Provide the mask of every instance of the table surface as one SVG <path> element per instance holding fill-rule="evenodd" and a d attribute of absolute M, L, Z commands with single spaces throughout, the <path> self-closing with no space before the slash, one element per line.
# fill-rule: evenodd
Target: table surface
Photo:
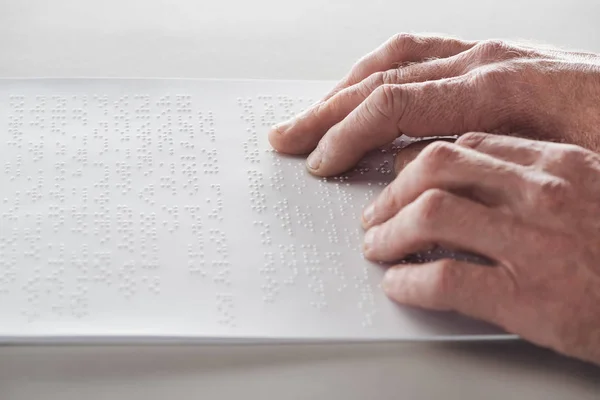
<path fill-rule="evenodd" d="M 600 3 L 594 0 L 504 0 L 437 0 L 412 2 L 392 1 L 305 0 L 293 2 L 281 0 L 100 0 L 4 0 L 0 2 L 0 76 L 63 76 L 263 78 L 276 79 L 339 79 L 358 58 L 396 32 L 437 32 L 472 39 L 498 38 L 531 40 L 563 47 L 600 52 Z M 322 399 L 397 398 L 419 399 L 512 398 L 543 399 L 597 399 L 600 393 L 600 369 L 549 352 L 522 342 L 504 343 L 410 343 L 250 346 L 71 346 L 0 347 L 0 399 L 96 399 L 233 398 Z"/>

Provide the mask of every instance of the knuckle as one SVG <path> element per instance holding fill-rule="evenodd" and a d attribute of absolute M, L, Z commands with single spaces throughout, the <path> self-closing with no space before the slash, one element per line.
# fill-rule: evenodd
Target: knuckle
<path fill-rule="evenodd" d="M 372 107 L 367 109 L 374 117 L 382 117 L 387 120 L 391 120 L 397 110 L 401 110 L 404 108 L 405 100 L 405 96 L 402 89 L 396 85 L 385 84 L 379 87 L 372 93 L 372 101 L 365 104 Z"/>
<path fill-rule="evenodd" d="M 395 53 L 404 53 L 410 51 L 421 44 L 423 40 L 422 38 L 416 35 L 407 33 L 397 33 L 389 39 L 388 44 L 389 48 Z"/>
<path fill-rule="evenodd" d="M 319 118 L 326 109 L 330 108 L 335 108 L 339 103 L 340 94 L 339 94 L 326 101 L 321 101 L 313 106 L 309 111 L 310 117 L 315 118 Z"/>
<path fill-rule="evenodd" d="M 550 144 L 545 147 L 542 158 L 546 164 L 553 164 L 556 166 L 564 166 L 569 169 L 574 164 L 580 164 L 586 157 L 586 150 L 580 146 L 569 144 L 561 144 L 554 147 Z"/>
<path fill-rule="evenodd" d="M 470 132 L 461 136 L 457 139 L 455 143 L 462 146 L 471 148 L 476 150 L 489 136 L 489 134 L 478 132 Z"/>
<path fill-rule="evenodd" d="M 551 212 L 557 212 L 561 210 L 567 202 L 567 198 L 569 190 L 569 184 L 564 180 L 558 177 L 546 176 L 548 177 L 539 178 L 535 185 L 530 190 L 530 196 L 531 206 L 537 208 L 541 207 Z"/>
<path fill-rule="evenodd" d="M 481 41 L 474 47 L 474 51 L 477 56 L 486 60 L 492 60 L 503 57 L 510 49 L 510 46 L 505 42 L 501 40 L 495 39 L 491 39 L 489 40 Z"/>
<path fill-rule="evenodd" d="M 377 72 L 373 74 L 366 80 L 364 85 L 367 92 L 369 93 L 374 91 L 378 88 L 385 85 L 389 85 L 398 83 L 398 76 L 399 78 L 398 70 L 390 70 Z"/>
<path fill-rule="evenodd" d="M 416 220 L 417 218 L 418 226 L 422 229 L 426 229 L 431 228 L 437 219 L 437 218 L 443 211 L 446 207 L 447 202 L 449 199 L 448 193 L 440 189 L 429 189 L 422 194 L 418 199 Z"/>
<path fill-rule="evenodd" d="M 438 141 L 428 145 L 420 154 L 418 158 L 425 170 L 424 173 L 433 173 L 446 166 L 456 160 L 457 153 L 452 144 L 442 141 Z"/>
<path fill-rule="evenodd" d="M 376 208 L 378 213 L 385 213 L 391 211 L 400 209 L 399 197 L 396 193 L 395 186 L 394 184 L 390 184 L 383 190 L 378 201 Z"/>
<path fill-rule="evenodd" d="M 456 289 L 457 282 L 459 280 L 457 275 L 460 273 L 460 268 L 456 268 L 451 260 L 447 259 L 439 260 L 432 278 L 432 289 L 436 298 L 443 298 L 453 293 Z"/>
<path fill-rule="evenodd" d="M 511 75 L 512 70 L 506 65 L 500 64 L 484 66 L 473 71 L 473 76 L 476 83 L 487 89 L 500 89 L 505 88 L 507 83 L 512 76 Z"/>

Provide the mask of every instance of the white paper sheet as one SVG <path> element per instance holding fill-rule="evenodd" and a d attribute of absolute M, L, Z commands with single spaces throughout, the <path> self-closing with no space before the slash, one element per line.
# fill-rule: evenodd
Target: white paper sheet
<path fill-rule="evenodd" d="M 486 339 L 510 337 L 493 327 L 451 314 L 426 312 L 399 306 L 387 299 L 378 287 L 384 269 L 363 259 L 360 250 L 362 232 L 359 222 L 360 211 L 392 177 L 390 153 L 382 154 L 341 178 L 322 180 L 306 174 L 303 158 L 281 156 L 271 150 L 266 135 L 269 127 L 308 106 L 332 87 L 330 82 L 96 79 L 0 79 L 0 161 L 0 335 L 3 341 L 45 340 L 180 339 L 207 341 L 306 340 Z"/>

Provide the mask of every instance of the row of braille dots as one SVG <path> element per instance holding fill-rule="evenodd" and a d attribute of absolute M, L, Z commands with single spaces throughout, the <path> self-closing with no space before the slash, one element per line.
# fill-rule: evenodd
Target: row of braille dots
<path fill-rule="evenodd" d="M 30 203 L 33 204 L 38 202 L 42 200 L 44 191 L 44 180 L 43 176 L 38 176 L 36 184 L 25 191 L 25 195 L 30 198 Z M 30 181 L 33 179 L 29 176 L 28 179 Z"/>
<path fill-rule="evenodd" d="M 341 260 L 342 254 L 341 252 L 325 252 L 325 258 L 327 261 L 328 266 L 327 268 L 328 272 L 334 276 L 335 280 L 338 284 L 337 291 L 342 292 L 348 288 L 346 270 Z"/>
<path fill-rule="evenodd" d="M 369 273 L 372 267 L 367 263 L 363 263 L 360 273 L 354 277 L 355 283 L 354 288 L 358 291 L 359 295 L 358 308 L 363 311 L 363 317 L 362 326 L 366 328 L 372 325 L 373 321 L 373 317 L 377 312 L 373 290 L 373 286 L 370 282 Z"/>
<path fill-rule="evenodd" d="M 119 239 L 117 243 L 117 249 L 123 251 L 130 253 L 135 253 L 134 240 L 135 235 L 133 227 L 134 221 L 132 208 L 126 205 L 117 205 L 116 208 L 115 218 L 116 224 L 116 231 L 119 236 Z"/>
<path fill-rule="evenodd" d="M 299 198 L 304 195 L 304 189 L 306 189 L 308 180 L 306 177 L 305 168 L 301 167 L 302 166 L 298 166 L 294 168 L 294 179 L 292 185 L 292 189 L 294 189 L 296 193 Z"/>
<path fill-rule="evenodd" d="M 32 155 L 28 158 L 35 163 L 42 160 L 44 155 L 44 144 L 43 142 L 39 142 L 35 143 L 30 141 L 28 144 L 28 152 Z"/>
<path fill-rule="evenodd" d="M 40 261 L 42 253 L 42 244 L 41 246 L 42 238 L 41 234 L 42 232 L 41 223 L 34 228 L 25 228 L 22 234 L 22 239 L 23 245 L 27 245 L 23 251 L 23 257 L 32 259 L 36 261 Z M 36 222 L 40 222 L 37 219 Z"/>
<path fill-rule="evenodd" d="M 97 237 L 103 235 L 98 241 L 101 246 L 107 243 L 111 240 L 111 229 L 112 215 L 107 206 L 101 206 L 94 210 L 93 215 L 93 235 Z"/>
<path fill-rule="evenodd" d="M 281 169 L 277 169 L 271 174 L 270 179 L 270 188 L 277 191 L 281 191 L 285 188 L 284 177 L 283 171 Z"/>
<path fill-rule="evenodd" d="M 285 199 L 278 202 L 274 207 L 275 215 L 280 221 L 281 227 L 289 236 L 293 236 L 293 232 L 292 225 L 288 201 L 289 200 Z"/>
<path fill-rule="evenodd" d="M 155 193 L 154 183 L 150 183 L 144 187 L 139 190 L 138 191 L 138 199 L 149 205 L 153 206 L 155 203 L 154 197 Z"/>
<path fill-rule="evenodd" d="M 177 130 L 180 137 L 187 135 L 191 142 L 183 141 L 179 143 L 186 143 L 188 147 L 193 148 L 194 146 L 193 142 L 195 138 L 194 131 L 194 125 L 192 121 L 192 117 L 193 116 L 189 115 L 186 120 L 183 115 L 179 115 L 177 119 Z"/>
<path fill-rule="evenodd" d="M 4 295 L 9 293 L 14 286 L 17 279 L 16 267 L 17 263 L 17 259 L 16 254 L 9 255 L 5 248 L 4 241 L 0 240 L 0 295 Z"/>
<path fill-rule="evenodd" d="M 104 115 L 107 116 L 108 114 L 109 100 L 107 95 L 104 95 L 100 96 L 96 94 L 93 95 L 93 99 L 97 104 L 98 102 L 98 107 L 102 110 Z"/>
<path fill-rule="evenodd" d="M 327 235 L 328 242 L 331 244 L 339 244 L 339 233 L 335 216 L 334 209 L 331 207 L 326 210 L 327 216 L 325 220 L 325 227 L 320 230 Z"/>
<path fill-rule="evenodd" d="M 260 236 L 261 244 L 264 246 L 269 246 L 272 244 L 272 240 L 270 226 L 269 224 L 262 221 L 254 221 L 252 225 L 260 229 Z"/>
<path fill-rule="evenodd" d="M 177 187 L 176 189 L 177 181 L 171 176 L 163 176 L 159 178 L 159 180 L 160 188 L 164 190 L 170 190 L 172 195 L 175 196 L 177 193 Z"/>
<path fill-rule="evenodd" d="M 352 191 L 346 190 L 349 185 L 350 184 L 346 184 L 346 186 L 341 186 L 338 182 L 335 186 L 335 190 L 337 195 L 337 202 L 339 205 L 339 215 L 343 218 L 349 216 L 354 217 L 356 213 L 355 212 L 355 208 L 353 200 Z"/>
<path fill-rule="evenodd" d="M 229 261 L 223 260 L 214 260 L 210 263 L 214 271 L 213 274 L 213 283 L 219 285 L 223 285 L 228 287 L 231 286 L 231 270 Z"/>
<path fill-rule="evenodd" d="M 304 104 L 304 99 L 301 97 L 296 98 L 296 102 L 292 97 L 288 96 L 281 95 L 277 97 L 277 103 L 278 107 L 282 110 L 280 113 L 282 120 L 287 120 L 293 118 L 295 115 L 300 113 L 306 107 Z"/>
<path fill-rule="evenodd" d="M 6 161 L 4 165 L 4 174 L 10 176 L 10 180 L 12 181 L 16 179 L 20 178 L 22 163 L 22 159 L 23 161 L 22 155 L 18 154 L 15 158 L 14 163 L 14 174 L 12 170 L 12 165 L 10 161 Z M 37 170 L 40 171 L 42 170 Z"/>
<path fill-rule="evenodd" d="M 287 286 L 291 286 L 295 284 L 298 276 L 299 275 L 298 262 L 296 254 L 296 246 L 293 244 L 280 244 L 278 247 L 280 253 L 279 254 L 281 268 L 287 271 L 289 271 L 289 275 L 284 279 L 283 284 Z"/>
<path fill-rule="evenodd" d="M 159 268 L 158 257 L 158 243 L 157 220 L 156 212 L 147 213 L 141 212 L 139 214 L 139 240 L 140 250 L 139 254 L 140 258 L 140 267 L 143 269 L 155 269 Z"/>
<path fill-rule="evenodd" d="M 209 240 L 214 246 L 216 252 L 223 260 L 228 259 L 229 255 L 229 251 L 227 243 L 227 239 L 225 233 L 219 229 L 209 229 Z"/>
<path fill-rule="evenodd" d="M 251 128 L 247 128 L 247 132 L 249 135 L 247 139 L 242 143 L 244 153 L 244 157 L 246 161 L 252 164 L 260 163 L 259 151 L 258 147 L 258 136 L 256 130 Z"/>
<path fill-rule="evenodd" d="M 210 187 L 216 194 L 216 201 L 211 204 L 211 199 L 209 198 L 206 199 L 207 204 L 213 205 L 210 211 L 208 215 L 208 219 L 217 220 L 220 222 L 223 221 L 223 199 L 222 192 L 220 184 L 211 184 Z"/>
<path fill-rule="evenodd" d="M 70 221 L 72 224 L 71 229 L 71 233 L 83 235 L 88 235 L 88 225 L 87 220 L 88 214 L 86 211 L 88 206 L 82 206 L 80 211 L 74 205 L 71 210 L 70 217 Z"/>
<path fill-rule="evenodd" d="M 184 210 L 188 213 L 186 218 L 191 226 L 191 241 L 193 242 L 188 244 L 188 270 L 191 274 L 198 275 L 205 278 L 207 274 L 205 267 L 205 255 L 203 230 L 202 207 L 198 205 L 185 205 Z"/>
<path fill-rule="evenodd" d="M 45 124 L 46 120 L 43 116 L 39 115 L 36 115 L 32 117 L 33 118 L 29 121 L 29 125 L 33 130 L 33 128 L 37 128 L 41 130 L 45 130 L 46 125 Z M 39 135 L 39 139 L 43 140 L 43 135 Z"/>
<path fill-rule="evenodd" d="M 230 328 L 235 328 L 236 324 L 236 320 L 234 310 L 234 299 L 232 293 L 216 293 L 216 305 L 217 311 L 219 315 L 217 322 L 221 325 Z"/>
<path fill-rule="evenodd" d="M 60 203 L 65 203 L 66 195 L 66 191 L 65 187 L 58 183 L 55 183 L 53 187 L 49 189 L 47 193 L 49 198 L 56 201 Z"/>
<path fill-rule="evenodd" d="M 275 109 L 274 105 L 267 102 L 264 102 L 264 109 L 262 114 L 261 115 L 260 120 L 261 126 L 266 127 L 270 127 L 276 125 L 279 121 L 276 116 Z"/>
<path fill-rule="evenodd" d="M 127 299 L 132 298 L 137 292 L 137 282 L 135 278 L 136 272 L 136 267 L 134 261 L 130 261 L 124 263 L 121 268 L 117 272 L 117 289 L 121 294 L 121 295 Z"/>
<path fill-rule="evenodd" d="M 152 136 L 152 132 L 151 125 L 148 121 L 139 125 L 136 129 L 136 133 L 135 137 L 137 141 L 143 143 L 137 150 L 138 153 L 148 153 L 148 148 L 153 144 Z"/>
<path fill-rule="evenodd" d="M 104 166 L 104 170 L 103 177 L 99 181 L 94 183 L 93 187 L 100 191 L 93 200 L 94 203 L 100 206 L 106 206 L 110 202 L 111 192 L 111 187 L 110 183 L 111 181 L 111 177 L 110 170 L 108 166 Z"/>
<path fill-rule="evenodd" d="M 23 117 L 9 116 L 8 127 L 8 134 L 13 139 L 6 142 L 7 146 L 13 146 L 19 148 L 21 148 L 24 132 L 20 129 L 23 125 Z"/>
<path fill-rule="evenodd" d="M 308 285 L 309 291 L 316 296 L 316 299 L 310 302 L 311 306 L 319 310 L 326 308 L 327 306 L 324 283 L 321 276 L 324 271 L 323 267 L 321 264 L 321 256 L 315 244 L 301 244 L 302 254 L 302 264 L 303 262 L 305 272 L 309 280 Z"/>
<path fill-rule="evenodd" d="M 68 317 L 82 319 L 89 316 L 89 297 L 87 289 L 81 284 L 77 284 L 73 291 L 66 293 L 60 292 L 55 300 L 51 300 L 41 301 L 39 292 L 28 297 L 31 301 L 30 306 L 23 311 L 23 316 L 32 322 L 40 318 L 45 318 L 47 312 L 59 317 Z"/>
<path fill-rule="evenodd" d="M 390 165 L 390 161 L 388 160 L 384 160 L 380 165 L 375 168 L 376 171 L 383 175 L 390 175 L 393 171 L 393 166 Z M 386 150 L 382 150 L 380 151 L 384 151 Z"/>
<path fill-rule="evenodd" d="M 142 284 L 145 284 L 150 293 L 157 295 L 161 293 L 161 281 L 159 276 L 142 276 L 141 279 Z"/>
<path fill-rule="evenodd" d="M 71 158 L 74 162 L 83 164 L 85 166 L 87 165 L 88 159 L 88 152 L 86 148 L 82 147 L 75 152 Z M 84 139 L 84 143 L 87 143 L 86 139 Z M 63 150 L 64 152 L 64 147 Z"/>
<path fill-rule="evenodd" d="M 73 274 L 73 270 L 77 272 L 76 281 L 82 284 L 89 284 L 111 286 L 114 280 L 112 269 L 113 263 L 112 251 L 94 251 L 90 257 L 89 253 L 88 244 L 83 244 L 80 253 L 72 251 L 69 260 L 70 270 L 69 274 Z"/>
<path fill-rule="evenodd" d="M 242 107 L 242 113 L 240 116 L 241 120 L 242 120 L 249 124 L 251 129 L 255 129 L 256 128 L 254 112 L 253 106 L 251 97 L 245 100 L 238 98 L 238 106 Z"/>
<path fill-rule="evenodd" d="M 204 174 L 218 174 L 219 170 L 218 154 L 217 149 L 213 149 L 209 150 L 205 149 L 201 149 L 201 153 L 206 157 L 206 161 L 203 165 L 204 171 L 203 169 Z"/>
<path fill-rule="evenodd" d="M 358 303 L 358 308 L 363 310 L 363 319 L 361 323 L 363 328 L 367 328 L 372 326 L 374 317 L 376 315 L 377 311 L 374 300 L 374 295 L 368 284 L 367 285 L 361 286 L 359 290 L 360 295 L 360 299 Z"/>
<path fill-rule="evenodd" d="M 264 186 L 263 181 L 263 176 L 262 172 L 254 170 L 247 170 L 248 185 L 250 198 L 251 209 L 259 213 L 263 213 L 267 208 L 267 200 L 266 195 L 263 191 Z"/>
<path fill-rule="evenodd" d="M 315 231 L 312 214 L 308 206 L 304 206 L 296 205 L 295 208 L 295 212 L 298 224 L 309 231 L 309 232 L 314 233 Z"/>
<path fill-rule="evenodd" d="M 277 270 L 275 264 L 275 255 L 271 252 L 265 252 L 263 262 L 259 272 L 263 279 L 263 284 L 261 285 L 261 289 L 263 293 L 263 302 L 268 303 L 274 303 L 276 297 L 280 290 L 280 285 L 275 277 Z"/>
<path fill-rule="evenodd" d="M 199 183 L 198 173 L 195 155 L 180 155 L 180 169 L 181 173 L 186 181 L 183 185 L 183 189 L 187 189 L 189 194 L 192 195 L 199 193 L 200 188 Z"/>
<path fill-rule="evenodd" d="M 171 219 L 172 224 L 169 224 L 169 220 L 162 220 L 162 227 L 168 227 L 169 233 L 173 233 L 178 230 L 180 226 L 179 217 L 179 209 L 177 205 L 170 207 L 166 205 L 162 205 L 161 209 L 169 215 Z"/>
<path fill-rule="evenodd" d="M 157 141 L 158 139 L 157 148 L 158 152 L 164 152 L 164 145 L 169 146 L 168 150 L 170 154 L 173 154 L 174 139 L 173 134 L 173 130 L 170 122 L 163 125 L 157 129 Z"/>
<path fill-rule="evenodd" d="M 205 112 L 199 111 L 198 114 L 198 121 L 199 131 L 205 135 L 209 138 L 210 142 L 216 142 L 216 136 L 214 124 L 214 116 L 212 111 Z M 193 135 L 193 131 L 190 131 L 190 135 Z"/>
<path fill-rule="evenodd" d="M 208 232 L 208 239 L 210 246 L 216 252 L 216 258 L 211 261 L 213 282 L 215 284 L 227 286 L 231 286 L 231 266 L 229 260 L 229 248 L 227 242 L 227 238 L 224 232 L 219 229 L 210 229 Z"/>
<path fill-rule="evenodd" d="M 350 229 L 348 228 L 343 228 L 346 247 L 350 250 L 360 250 L 362 246 L 360 240 L 360 228 L 354 228 Z"/>
<path fill-rule="evenodd" d="M 176 112 L 182 114 L 191 114 L 192 112 L 192 99 L 191 95 L 176 95 L 175 100 Z"/>
<path fill-rule="evenodd" d="M 194 275 L 198 275 L 202 277 L 206 277 L 207 273 L 205 267 L 205 255 L 203 249 L 203 244 L 194 243 L 196 244 L 188 244 L 187 254 L 188 256 L 188 271 Z M 202 234 L 200 230 L 195 236 L 200 239 L 202 239 Z M 198 250 L 197 247 L 201 247 Z"/>
<path fill-rule="evenodd" d="M 120 190 L 122 195 L 125 195 L 132 191 L 132 166 L 128 163 L 120 161 L 117 161 L 113 171 L 119 180 L 119 181 L 115 183 L 115 189 Z"/>
<path fill-rule="evenodd" d="M 22 95 L 9 95 L 8 98 L 9 102 L 9 106 L 12 108 L 24 108 L 26 99 L 26 96 Z"/>
<path fill-rule="evenodd" d="M 15 192 L 15 198 L 13 202 L 13 206 L 7 208 L 3 207 L 3 211 L 1 215 L 3 223 L 4 222 L 16 224 L 19 220 L 20 208 L 20 192 Z M 5 203 L 7 202 L 5 197 Z"/>
<path fill-rule="evenodd" d="M 63 97 L 54 95 L 56 96 L 52 96 L 52 100 L 56 103 L 54 108 L 50 109 L 51 117 L 51 133 L 64 135 L 66 133 L 63 129 L 67 124 L 67 99 Z"/>

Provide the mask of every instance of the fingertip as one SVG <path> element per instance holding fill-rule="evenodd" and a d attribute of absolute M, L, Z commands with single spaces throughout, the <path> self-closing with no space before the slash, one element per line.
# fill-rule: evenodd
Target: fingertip
<path fill-rule="evenodd" d="M 364 234 L 363 243 L 362 247 L 363 253 L 366 259 L 374 261 L 374 249 L 376 241 L 377 227 L 373 227 Z"/>
<path fill-rule="evenodd" d="M 394 296 L 397 292 L 398 287 L 401 283 L 399 277 L 400 271 L 400 267 L 391 267 L 386 271 L 382 280 L 381 285 L 382 289 L 387 296 L 394 299 Z"/>
<path fill-rule="evenodd" d="M 280 123 L 271 127 L 268 133 L 268 138 L 269 142 L 274 149 L 279 152 L 286 153 L 290 153 L 289 138 L 289 134 L 286 139 L 286 134 L 294 123 L 293 119 Z"/>
<path fill-rule="evenodd" d="M 375 215 L 375 208 L 374 204 L 371 204 L 365 208 L 361 216 L 361 221 L 363 229 L 368 230 L 372 226 Z"/>

